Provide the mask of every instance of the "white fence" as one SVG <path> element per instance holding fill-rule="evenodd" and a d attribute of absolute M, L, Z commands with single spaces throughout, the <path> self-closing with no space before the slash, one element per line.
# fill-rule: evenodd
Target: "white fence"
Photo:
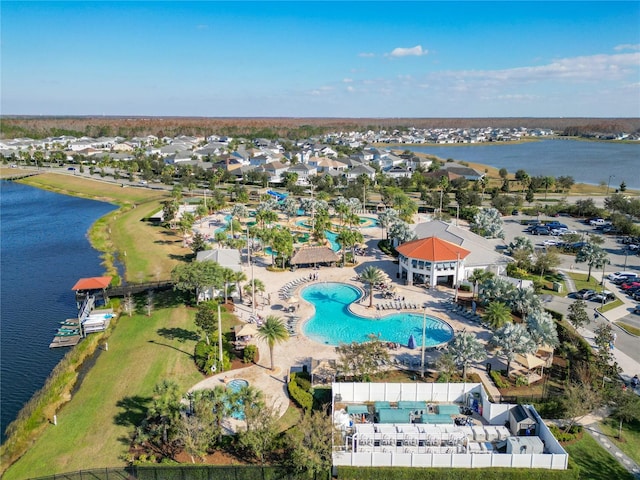
<path fill-rule="evenodd" d="M 483 390 L 480 383 L 332 383 L 332 390 L 334 397 L 334 401 L 351 402 L 362 402 L 385 401 L 393 402 L 404 401 L 425 401 L 437 403 L 461 403 L 465 401 L 466 394 Z"/>
<path fill-rule="evenodd" d="M 568 454 L 502 454 L 480 453 L 463 454 L 451 453 L 447 454 L 437 453 L 424 453 L 368 452 L 355 453 L 343 452 L 333 452 L 333 466 L 352 466 L 361 467 L 384 466 L 420 467 L 439 468 L 487 468 L 491 467 L 520 468 L 567 469 Z"/>
<path fill-rule="evenodd" d="M 333 460 L 334 466 L 393 466 L 443 468 L 483 468 L 494 467 L 515 468 L 567 469 L 569 456 L 549 430 L 533 407 L 525 406 L 532 412 L 538 423 L 538 435 L 544 443 L 546 453 L 516 454 L 498 453 L 482 447 L 484 440 L 475 438 L 480 451 L 469 451 L 473 445 L 468 442 L 464 449 L 459 442 L 445 445 L 440 441 L 438 446 L 432 448 L 421 443 L 419 438 L 416 447 L 411 442 L 398 442 L 397 434 L 388 445 L 373 442 L 364 442 L 353 452 L 354 447 L 361 432 L 356 427 L 345 439 L 345 445 L 334 447 Z M 483 418 L 491 425 L 503 427 L 508 418 L 510 409 L 516 405 L 491 403 L 481 384 L 461 383 L 440 384 L 436 383 L 333 383 L 332 387 L 334 396 L 333 408 L 336 402 L 359 403 L 382 401 L 395 402 L 404 401 L 421 401 L 439 403 L 466 403 L 472 394 L 479 395 L 481 400 Z"/>

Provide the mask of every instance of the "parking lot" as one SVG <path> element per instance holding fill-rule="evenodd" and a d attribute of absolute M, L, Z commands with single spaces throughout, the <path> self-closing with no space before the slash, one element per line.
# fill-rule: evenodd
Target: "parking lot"
<path fill-rule="evenodd" d="M 605 277 L 616 271 L 624 271 L 637 272 L 640 276 L 640 257 L 627 249 L 619 240 L 618 235 L 604 235 L 594 227 L 585 224 L 582 220 L 563 216 L 556 218 L 540 216 L 540 221 L 551 221 L 556 220 L 567 225 L 568 230 L 574 230 L 586 240 L 590 234 L 598 234 L 605 240 L 602 246 L 608 254 L 611 263 L 605 266 Z M 525 232 L 526 226 L 521 224 L 522 220 L 536 219 L 535 217 L 519 216 L 503 216 L 506 245 L 517 236 L 523 236 L 529 238 L 536 248 L 548 248 L 543 244 L 545 240 L 556 239 L 556 237 L 548 235 L 531 235 Z M 638 303 L 630 298 L 617 286 L 606 280 L 605 288 L 611 291 L 619 298 L 625 302 L 625 306 L 615 309 L 615 315 L 607 313 L 611 320 L 620 321 L 640 328 L 640 315 L 631 313 Z M 636 362 L 640 362 L 640 351 L 638 338 L 627 334 L 616 328 L 615 331 L 621 332 L 617 336 L 616 347 Z M 569 296 L 565 297 L 546 298 L 548 308 L 558 311 L 566 315 L 570 304 L 575 300 Z M 561 254 L 561 260 L 560 269 L 567 270 L 586 271 L 588 268 L 586 264 L 575 263 L 575 255 Z M 607 319 L 600 316 L 596 318 L 593 314 L 594 310 L 599 304 L 587 300 L 587 305 L 592 313 L 590 315 L 591 322 L 585 328 L 592 332 L 602 323 L 606 323 Z M 596 279 L 601 280 L 603 274 L 602 270 L 591 272 Z M 640 372 L 624 372 L 624 376 L 632 375 Z"/>
<path fill-rule="evenodd" d="M 600 235 L 604 240 L 603 248 L 607 251 L 611 263 L 605 267 L 605 274 L 621 270 L 637 271 L 640 275 L 640 256 L 618 241 L 619 235 L 605 235 L 594 227 L 587 225 L 580 219 L 562 216 L 555 218 L 540 216 L 539 220 L 545 222 L 557 221 L 566 225 L 568 229 L 582 235 L 583 241 L 587 241 L 589 236 L 595 234 Z M 544 241 L 561 241 L 561 237 L 549 235 L 533 235 L 525 232 L 526 225 L 520 224 L 524 220 L 535 220 L 539 218 L 524 216 L 503 216 L 505 235 L 505 243 L 507 244 L 517 236 L 523 236 L 529 238 L 536 248 L 546 248 Z M 586 270 L 586 264 L 575 264 L 575 255 L 561 255 L 562 262 L 559 268 Z M 593 272 L 601 278 L 602 272 Z"/>

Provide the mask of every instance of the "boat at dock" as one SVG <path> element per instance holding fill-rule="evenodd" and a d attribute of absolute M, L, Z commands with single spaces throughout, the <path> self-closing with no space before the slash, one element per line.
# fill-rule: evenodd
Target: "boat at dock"
<path fill-rule="evenodd" d="M 76 292 L 76 297 L 78 309 L 78 317 L 59 322 L 59 326 L 49 347 L 54 348 L 76 346 L 87 334 L 104 331 L 108 328 L 111 319 L 115 316 L 113 309 L 101 308 L 95 308 L 104 306 L 109 302 L 105 292 L 111 281 L 111 277 L 95 277 L 79 279 L 72 289 Z"/>

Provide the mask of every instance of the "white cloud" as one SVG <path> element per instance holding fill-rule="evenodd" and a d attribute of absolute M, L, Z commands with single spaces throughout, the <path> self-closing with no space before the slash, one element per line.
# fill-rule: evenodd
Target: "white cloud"
<path fill-rule="evenodd" d="M 556 80 L 581 81 L 592 80 L 598 81 L 620 79 L 637 70 L 640 63 L 640 53 L 627 53 L 629 54 L 598 55 L 559 59 L 545 65 L 521 67 L 499 70 L 447 71 L 435 75 L 449 78 L 453 77 L 458 80 L 472 80 L 486 82 L 487 84 L 520 83 Z"/>
<path fill-rule="evenodd" d="M 347 86 L 346 90 L 351 93 L 354 92 L 355 92 L 355 88 L 353 86 L 349 85 L 350 86 Z"/>
<path fill-rule="evenodd" d="M 394 49 L 387 55 L 393 57 L 417 56 L 421 56 L 429 54 L 427 49 L 423 50 L 421 45 L 417 45 L 417 46 L 409 48 L 398 47 Z"/>
<path fill-rule="evenodd" d="M 368 52 L 363 52 L 358 54 L 359 57 L 368 58 L 374 57 L 375 55 L 374 53 Z"/>
<path fill-rule="evenodd" d="M 640 50 L 640 44 L 622 44 L 615 47 L 614 48 L 615 51 L 628 50 Z"/>
<path fill-rule="evenodd" d="M 345 78 L 341 81 L 343 81 L 343 83 L 352 83 L 353 81 L 353 79 L 349 78 Z"/>
<path fill-rule="evenodd" d="M 204 24 L 198 24 L 197 26 L 196 24 L 196 29 L 200 30 L 204 30 L 208 29 L 208 25 Z"/>

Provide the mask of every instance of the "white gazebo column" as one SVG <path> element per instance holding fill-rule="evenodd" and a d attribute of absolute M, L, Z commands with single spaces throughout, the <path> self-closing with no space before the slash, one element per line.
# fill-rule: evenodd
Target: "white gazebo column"
<path fill-rule="evenodd" d="M 436 281 L 437 274 L 435 262 L 432 262 L 430 267 L 429 284 L 431 288 L 435 288 L 437 282 Z"/>

